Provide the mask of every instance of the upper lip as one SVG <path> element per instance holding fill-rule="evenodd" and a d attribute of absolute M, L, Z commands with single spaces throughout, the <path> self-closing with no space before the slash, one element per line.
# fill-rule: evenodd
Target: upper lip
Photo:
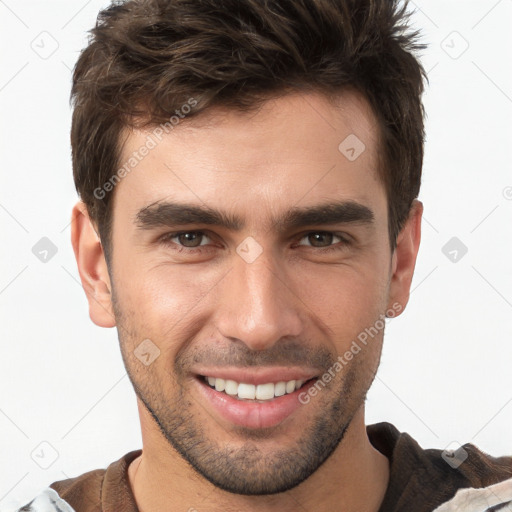
<path fill-rule="evenodd" d="M 203 367 L 201 368 L 194 368 L 194 373 L 202 376 L 232 380 L 238 383 L 245 383 L 255 385 L 269 383 L 274 383 L 282 381 L 301 380 L 306 381 L 322 373 L 317 370 L 309 368 L 291 367 L 248 367 L 244 368 L 226 367 Z"/>

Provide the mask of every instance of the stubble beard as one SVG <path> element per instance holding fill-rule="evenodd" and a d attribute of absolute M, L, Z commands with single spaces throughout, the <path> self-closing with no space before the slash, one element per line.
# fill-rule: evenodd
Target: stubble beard
<path fill-rule="evenodd" d="M 133 339 L 139 339 L 123 321 L 124 317 L 115 304 L 119 340 L 124 364 L 137 396 L 151 415 L 160 431 L 173 449 L 204 478 L 218 488 L 231 493 L 250 496 L 278 494 L 292 489 L 315 473 L 340 444 L 355 415 L 364 405 L 367 393 L 374 379 L 380 359 L 380 352 L 376 362 L 366 361 L 364 357 L 352 360 L 352 364 L 343 369 L 339 379 L 335 378 L 303 407 L 313 407 L 314 416 L 309 415 L 303 432 L 292 445 L 284 449 L 265 450 L 261 448 L 261 443 L 272 439 L 280 426 L 255 430 L 238 426 L 231 429 L 235 443 L 220 443 L 210 438 L 208 425 L 203 425 L 193 412 L 195 406 L 199 410 L 203 407 L 194 400 L 180 376 L 183 372 L 177 359 L 174 366 L 174 374 L 169 374 L 166 387 L 157 372 L 143 369 L 141 364 L 127 347 L 134 347 Z M 331 354 L 331 364 L 324 367 L 330 367 L 334 360 Z"/>

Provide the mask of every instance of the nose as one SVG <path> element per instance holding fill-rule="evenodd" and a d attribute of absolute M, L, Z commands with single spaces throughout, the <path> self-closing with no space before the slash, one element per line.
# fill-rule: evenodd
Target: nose
<path fill-rule="evenodd" d="M 301 334 L 302 326 L 300 305 L 302 304 L 294 285 L 287 277 L 288 273 L 281 263 L 277 263 L 270 250 L 264 250 L 255 261 L 249 263 L 237 254 L 234 257 L 233 267 L 224 280 L 219 291 L 220 296 L 216 313 L 216 325 L 224 338 L 241 340 L 251 350 L 264 350 L 271 347 L 284 337 L 296 337 Z"/>

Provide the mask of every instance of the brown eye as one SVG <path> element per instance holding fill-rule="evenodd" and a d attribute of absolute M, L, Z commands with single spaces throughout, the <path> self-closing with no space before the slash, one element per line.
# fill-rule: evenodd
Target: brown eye
<path fill-rule="evenodd" d="M 160 238 L 160 242 L 168 246 L 170 246 L 178 250 L 195 249 L 195 248 L 200 249 L 207 245 L 211 238 L 199 231 L 190 231 L 188 232 L 180 232 L 168 233 Z M 201 243 L 205 240 L 206 238 L 206 243 Z"/>
<path fill-rule="evenodd" d="M 299 243 L 298 246 L 305 246 L 314 249 L 318 249 L 318 252 L 339 251 L 348 249 L 351 245 L 351 239 L 349 236 L 342 233 L 337 233 L 318 231 L 320 232 L 310 232 L 305 234 L 299 241 L 307 240 L 307 243 Z"/>
<path fill-rule="evenodd" d="M 307 235 L 308 240 L 313 247 L 327 247 L 331 245 L 333 240 L 334 235 L 332 233 L 322 232 L 316 233 L 311 233 Z"/>
<path fill-rule="evenodd" d="M 178 239 L 179 243 L 186 247 L 198 247 L 202 238 L 204 235 L 198 232 L 187 232 L 176 235 L 177 240 Z"/>

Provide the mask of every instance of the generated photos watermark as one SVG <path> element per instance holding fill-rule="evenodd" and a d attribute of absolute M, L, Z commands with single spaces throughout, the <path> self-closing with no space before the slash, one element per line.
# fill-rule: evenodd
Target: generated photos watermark
<path fill-rule="evenodd" d="M 298 395 L 298 399 L 301 404 L 306 405 L 311 401 L 311 397 L 315 396 L 332 381 L 341 370 L 367 345 L 370 338 L 373 339 L 385 328 L 385 318 L 393 318 L 403 310 L 402 304 L 396 302 L 387 310 L 385 314 L 381 314 L 374 324 L 358 334 L 357 339 L 352 341 L 350 348 L 342 355 L 338 356 L 337 361 L 329 368 L 309 388 Z"/>
<path fill-rule="evenodd" d="M 136 150 L 132 152 L 125 162 L 101 187 L 97 187 L 93 193 L 95 198 L 101 200 L 105 198 L 106 194 L 114 190 L 115 186 L 135 168 L 161 141 L 164 134 L 168 134 L 179 124 L 181 120 L 185 118 L 197 104 L 197 100 L 191 97 L 180 108 L 175 110 L 175 115 L 171 116 L 168 121 L 157 126 L 152 131 L 146 138 L 146 142 Z"/>

